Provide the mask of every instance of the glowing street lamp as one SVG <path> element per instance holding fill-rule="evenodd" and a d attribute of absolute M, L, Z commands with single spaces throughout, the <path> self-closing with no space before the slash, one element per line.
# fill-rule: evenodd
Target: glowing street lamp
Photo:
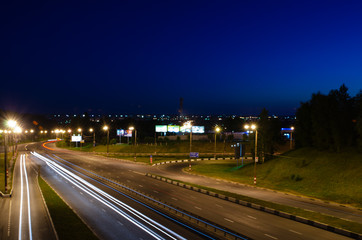
<path fill-rule="evenodd" d="M 254 130 L 255 130 L 255 152 L 254 169 L 254 183 L 256 186 L 256 163 L 258 162 L 257 151 L 257 134 L 258 136 L 257 126 L 255 124 L 249 125 L 248 124 L 243 127 L 247 130 L 251 129 Z"/>
<path fill-rule="evenodd" d="M 133 129 L 135 133 L 134 150 L 135 152 L 134 158 L 134 161 L 136 161 L 136 156 L 137 158 L 136 154 L 137 155 L 136 149 L 137 141 L 137 129 L 136 131 L 135 127 L 131 126 L 130 128 L 129 126 L 129 131 L 130 129 L 133 133 Z"/>
<path fill-rule="evenodd" d="M 190 131 L 190 157 L 191 159 L 192 145 L 192 122 L 190 121 L 186 121 L 188 122 L 185 122 L 183 126 L 186 128 L 184 129 L 189 129 Z"/>
<path fill-rule="evenodd" d="M 217 133 L 218 133 L 222 130 L 218 127 L 216 127 L 215 130 L 215 137 L 214 152 L 214 157 L 216 160 L 216 151 L 217 137 L 216 139 Z"/>
<path fill-rule="evenodd" d="M 293 134 L 294 128 L 292 125 L 291 129 L 290 138 L 290 149 L 294 148 L 293 147 Z"/>
<path fill-rule="evenodd" d="M 109 128 L 106 124 L 103 128 L 104 131 L 107 131 L 107 156 L 109 153 Z"/>
<path fill-rule="evenodd" d="M 95 152 L 95 132 L 93 128 L 90 128 L 89 130 L 92 134 L 93 132 L 93 152 Z"/>

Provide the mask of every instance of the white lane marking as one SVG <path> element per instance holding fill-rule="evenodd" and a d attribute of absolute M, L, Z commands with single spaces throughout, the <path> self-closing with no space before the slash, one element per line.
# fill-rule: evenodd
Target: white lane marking
<path fill-rule="evenodd" d="M 141 175 L 145 175 L 145 174 L 140 172 L 134 171 L 131 172 Z"/>
<path fill-rule="evenodd" d="M 190 197 L 194 199 L 195 199 L 197 198 L 191 195 Z"/>
<path fill-rule="evenodd" d="M 23 155 L 23 164 L 25 175 L 27 190 L 27 195 L 28 211 L 28 222 L 29 236 L 30 240 L 32 240 L 32 233 L 31 216 L 31 212 L 30 197 L 29 184 L 27 172 L 26 168 L 25 159 L 25 155 Z"/>
<path fill-rule="evenodd" d="M 143 187 L 143 185 L 139 185 L 139 187 Z"/>
<path fill-rule="evenodd" d="M 118 221 L 116 222 L 122 226 L 124 225 L 122 222 Z"/>
<path fill-rule="evenodd" d="M 9 213 L 8 222 L 8 238 L 10 236 L 11 226 L 11 212 L 12 204 L 12 200 L 10 199 Z"/>
<path fill-rule="evenodd" d="M 226 218 L 223 219 L 232 223 L 234 223 L 234 221 L 230 219 Z"/>
<path fill-rule="evenodd" d="M 20 204 L 20 209 L 19 222 L 19 226 L 18 239 L 21 240 L 22 232 L 22 215 L 23 199 L 23 175 L 22 160 L 22 156 L 21 154 L 20 161 L 20 169 L 21 183 L 21 187 Z"/>
<path fill-rule="evenodd" d="M 246 216 L 252 219 L 256 219 L 257 218 L 249 215 Z"/>
<path fill-rule="evenodd" d="M 202 210 L 200 207 L 194 206 L 196 209 L 201 210 Z"/>
<path fill-rule="evenodd" d="M 215 206 L 222 208 L 224 207 L 218 204 L 215 204 Z"/>
<path fill-rule="evenodd" d="M 82 195 L 84 194 L 82 192 L 78 192 Z"/>
<path fill-rule="evenodd" d="M 175 200 L 176 201 L 179 199 L 172 197 L 171 199 Z"/>
<path fill-rule="evenodd" d="M 155 190 L 152 192 L 154 192 L 158 194 L 159 192 Z"/>
<path fill-rule="evenodd" d="M 131 181 L 127 179 L 127 182 L 131 182 Z"/>
<path fill-rule="evenodd" d="M 105 212 L 106 212 L 106 210 L 102 208 L 102 211 Z"/>
<path fill-rule="evenodd" d="M 268 234 L 263 234 L 266 236 L 273 239 L 279 239 L 275 237 Z"/>
<path fill-rule="evenodd" d="M 302 233 L 289 229 L 289 231 L 295 233 L 299 235 L 302 235 Z"/>

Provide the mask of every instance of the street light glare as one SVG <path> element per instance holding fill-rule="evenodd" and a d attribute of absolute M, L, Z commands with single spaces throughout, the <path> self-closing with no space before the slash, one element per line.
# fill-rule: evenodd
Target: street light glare
<path fill-rule="evenodd" d="M 251 129 L 254 129 L 252 130 L 256 129 L 256 125 L 252 124 L 254 125 L 251 125 Z"/>
<path fill-rule="evenodd" d="M 216 132 L 220 132 L 221 129 L 218 127 L 216 128 Z"/>
<path fill-rule="evenodd" d="M 133 131 L 134 129 L 134 127 L 132 126 L 128 128 L 130 129 L 129 130 Z"/>
<path fill-rule="evenodd" d="M 83 130 L 80 128 L 79 127 L 77 131 L 80 132 Z"/>
<path fill-rule="evenodd" d="M 10 128 L 15 128 L 17 124 L 18 123 L 14 120 L 9 120 L 8 119 L 7 124 Z"/>
<path fill-rule="evenodd" d="M 109 129 L 108 126 L 104 126 L 103 129 L 103 130 L 107 131 Z"/>
<path fill-rule="evenodd" d="M 93 128 L 90 128 L 89 131 L 92 132 L 93 132 Z"/>

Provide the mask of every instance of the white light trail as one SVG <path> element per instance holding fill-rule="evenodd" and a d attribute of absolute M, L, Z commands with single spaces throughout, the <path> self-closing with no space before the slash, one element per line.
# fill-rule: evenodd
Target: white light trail
<path fill-rule="evenodd" d="M 35 152 L 34 151 L 33 155 L 47 163 L 47 165 L 63 177 L 80 189 L 110 208 L 118 214 L 124 217 L 131 222 L 152 236 L 157 239 L 164 239 L 163 237 L 156 233 L 151 229 L 117 207 L 118 206 L 122 208 L 127 211 L 135 217 L 164 234 L 169 238 L 174 239 L 186 239 L 164 226 L 134 209 L 128 205 L 113 197 L 100 189 L 88 182 L 66 169 L 55 162 Z M 91 192 L 92 189 L 95 192 Z"/>
<path fill-rule="evenodd" d="M 31 216 L 31 212 L 30 197 L 29 184 L 26 167 L 25 160 L 25 156 L 23 153 L 20 157 L 20 166 L 21 186 L 21 192 L 20 203 L 19 228 L 18 239 L 21 240 L 22 238 L 22 226 L 23 204 L 23 193 L 24 189 L 23 185 L 24 183 L 23 179 L 23 175 L 25 175 L 26 188 L 27 192 L 28 220 L 29 239 L 32 240 L 32 235 Z"/>

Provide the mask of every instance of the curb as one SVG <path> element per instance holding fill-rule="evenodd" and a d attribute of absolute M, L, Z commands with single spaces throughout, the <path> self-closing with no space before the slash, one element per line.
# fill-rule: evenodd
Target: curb
<path fill-rule="evenodd" d="M 302 223 L 315 227 L 335 233 L 341 235 L 355 239 L 359 239 L 362 240 L 362 235 L 354 232 L 334 227 L 326 224 L 311 220 L 298 216 L 287 213 L 270 208 L 231 197 L 216 193 L 189 185 L 172 180 L 163 177 L 157 176 L 153 174 L 147 173 L 146 176 L 165 182 L 181 187 L 194 191 L 198 192 L 234 203 L 251 208 L 265 212 L 285 218 Z"/>
<path fill-rule="evenodd" d="M 187 162 L 203 161 L 212 160 L 235 160 L 235 157 L 225 157 L 221 158 L 201 158 L 191 159 L 176 160 L 161 162 L 153 164 L 152 165 L 152 166 L 156 166 L 161 165 L 174 163 Z M 250 157 L 246 158 L 244 159 L 247 160 L 251 159 L 251 157 Z"/>

